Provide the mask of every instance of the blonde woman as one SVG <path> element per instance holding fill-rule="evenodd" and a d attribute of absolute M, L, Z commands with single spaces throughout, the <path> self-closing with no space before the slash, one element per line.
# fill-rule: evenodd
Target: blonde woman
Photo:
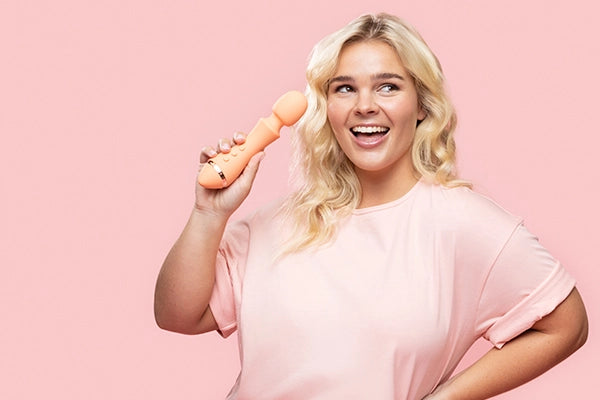
<path fill-rule="evenodd" d="M 237 330 L 243 367 L 227 399 L 485 399 L 527 382 L 570 355 L 585 342 L 588 330 L 585 310 L 572 278 L 524 227 L 521 220 L 474 191 L 455 175 L 454 139 L 455 113 L 444 91 L 444 78 L 437 60 L 420 36 L 409 26 L 391 15 L 362 16 L 315 45 L 307 70 L 309 109 L 298 125 L 294 167 L 298 185 L 292 195 L 235 223 L 228 220 L 249 192 L 263 154 L 255 155 L 239 179 L 226 189 L 209 191 L 197 185 L 195 206 L 186 227 L 164 262 L 156 287 L 155 314 L 160 328 L 193 335 L 215 330 L 225 337 Z M 453 371 L 469 347 L 482 336 L 495 346 L 473 365 L 452 378 Z M 222 139 L 216 149 L 205 147 L 200 158 L 202 163 L 219 152 L 228 152 L 232 142 Z M 232 143 L 243 143 L 244 136 L 237 133 Z"/>

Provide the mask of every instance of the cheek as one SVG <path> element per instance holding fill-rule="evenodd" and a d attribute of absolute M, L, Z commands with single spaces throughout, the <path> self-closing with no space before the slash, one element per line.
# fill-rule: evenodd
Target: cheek
<path fill-rule="evenodd" d="M 345 117 L 341 106 L 335 102 L 329 102 L 327 105 L 327 116 L 329 121 L 331 125 L 334 130 L 340 125 L 344 123 Z"/>
<path fill-rule="evenodd" d="M 396 124 L 410 126 L 416 126 L 416 122 L 419 118 L 420 112 L 417 105 L 410 102 L 401 102 L 394 104 L 382 105 L 381 107 L 389 118 L 393 120 Z"/>

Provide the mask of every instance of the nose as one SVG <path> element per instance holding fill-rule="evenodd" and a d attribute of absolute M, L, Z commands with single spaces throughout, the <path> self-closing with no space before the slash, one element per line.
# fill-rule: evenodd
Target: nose
<path fill-rule="evenodd" d="M 357 98 L 356 96 L 355 113 L 358 115 L 369 115 L 374 114 L 378 112 L 379 108 L 373 93 L 370 91 L 359 91 Z"/>

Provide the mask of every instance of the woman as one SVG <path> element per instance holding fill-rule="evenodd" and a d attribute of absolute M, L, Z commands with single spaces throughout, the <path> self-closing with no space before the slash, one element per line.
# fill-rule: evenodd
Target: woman
<path fill-rule="evenodd" d="M 165 260 L 157 282 L 155 308 L 157 323 L 164 329 L 189 334 L 218 330 L 224 337 L 239 329 L 242 369 L 228 399 L 484 399 L 513 388 L 537 376 L 571 354 L 585 342 L 588 328 L 585 310 L 573 280 L 523 226 L 522 221 L 471 189 L 454 174 L 454 140 L 455 114 L 445 94 L 440 64 L 417 33 L 392 15 L 363 16 L 321 41 L 314 49 L 307 70 L 309 109 L 297 126 L 296 165 L 301 177 L 296 191 L 283 202 L 263 208 L 242 221 L 229 224 L 229 218 L 248 194 L 263 153 L 255 155 L 239 179 L 224 190 L 207 190 L 197 185 L 195 206 L 184 231 Z M 483 336 L 496 346 L 469 368 L 452 378 L 452 372 L 472 343 Z M 228 152 L 232 143 L 222 139 L 216 149 L 203 148 L 201 163 L 220 152 Z M 236 134 L 233 143 L 243 143 L 244 135 Z"/>

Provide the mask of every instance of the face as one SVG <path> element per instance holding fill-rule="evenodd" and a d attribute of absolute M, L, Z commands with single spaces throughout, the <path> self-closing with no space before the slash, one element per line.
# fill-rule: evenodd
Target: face
<path fill-rule="evenodd" d="M 398 55 L 392 47 L 380 41 L 364 41 L 351 44 L 344 48 L 340 55 L 339 64 L 330 83 L 328 91 L 328 119 L 339 145 L 354 165 L 359 179 L 368 177 L 385 176 L 397 179 L 413 175 L 411 148 L 418 120 L 424 119 L 425 114 L 419 106 L 417 92 L 412 78 L 403 65 Z"/>

